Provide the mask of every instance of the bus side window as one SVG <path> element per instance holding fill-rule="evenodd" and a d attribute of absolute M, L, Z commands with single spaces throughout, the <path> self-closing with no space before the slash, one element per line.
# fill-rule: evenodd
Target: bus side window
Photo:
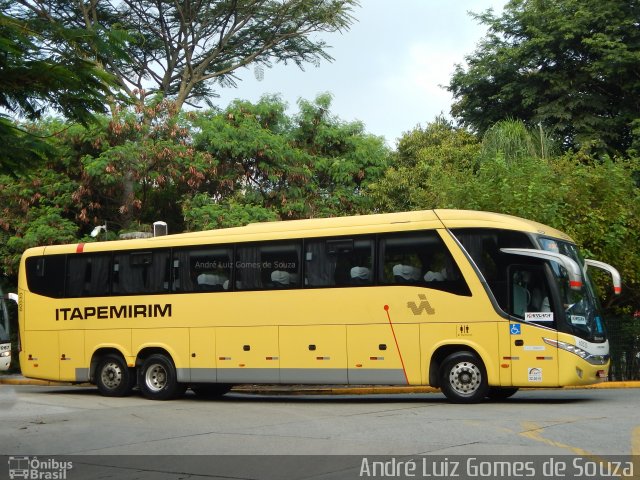
<path fill-rule="evenodd" d="M 374 241 L 369 238 L 354 237 L 356 238 L 340 238 L 314 239 L 305 241 L 305 263 L 306 286 L 312 287 L 373 285 L 373 269 L 372 265 Z"/>
<path fill-rule="evenodd" d="M 235 275 L 236 283 L 235 288 L 241 290 L 280 289 L 301 288 L 301 248 L 300 241 L 294 242 L 271 242 L 237 247 L 237 260 L 235 264 Z"/>
<path fill-rule="evenodd" d="M 470 291 L 451 254 L 437 232 L 432 231 L 412 232 L 385 235 L 380 239 L 379 250 L 379 274 L 381 283 L 389 285 L 413 285 L 431 288 L 461 295 L 470 295 Z"/>
<path fill-rule="evenodd" d="M 154 250 L 150 251 L 119 252 L 114 255 L 114 260 L 112 290 L 113 294 L 133 294 L 160 293 L 168 290 L 169 282 L 169 250 Z"/>
<path fill-rule="evenodd" d="M 173 291 L 186 292 L 226 291 L 232 288 L 230 284 L 233 264 L 233 249 L 229 247 L 208 247 L 204 246 L 187 249 L 174 250 L 173 263 Z"/>
<path fill-rule="evenodd" d="M 66 297 L 73 297 L 105 296 L 109 295 L 109 274 L 111 262 L 111 256 L 108 254 L 79 254 L 68 256 L 67 281 Z"/>

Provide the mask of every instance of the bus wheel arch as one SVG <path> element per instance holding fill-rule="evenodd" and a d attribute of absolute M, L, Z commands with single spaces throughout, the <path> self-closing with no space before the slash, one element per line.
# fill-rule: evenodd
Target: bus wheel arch
<path fill-rule="evenodd" d="M 439 387 L 448 399 L 455 403 L 474 403 L 482 401 L 487 394 L 489 387 L 487 371 L 481 356 L 472 348 L 462 345 L 449 345 L 441 347 L 435 351 L 431 359 L 429 371 L 429 379 L 430 385 Z"/>
<path fill-rule="evenodd" d="M 129 368 L 121 352 L 114 348 L 104 348 L 98 350 L 93 354 L 90 365 L 90 380 L 95 384 L 102 395 L 110 397 L 121 397 L 130 395 L 136 383 L 136 378 L 135 369 Z"/>
<path fill-rule="evenodd" d="M 143 396 L 149 399 L 156 400 L 166 400 L 175 398 L 183 394 L 186 389 L 186 385 L 178 382 L 177 373 L 174 360 L 168 352 L 161 348 L 146 348 L 139 353 L 136 362 L 136 366 L 138 386 Z"/>

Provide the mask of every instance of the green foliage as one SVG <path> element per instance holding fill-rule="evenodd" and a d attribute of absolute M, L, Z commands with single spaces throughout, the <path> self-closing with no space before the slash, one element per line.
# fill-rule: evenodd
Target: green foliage
<path fill-rule="evenodd" d="M 252 205 L 245 202 L 239 202 L 233 199 L 225 200 L 224 203 L 218 203 L 214 201 L 206 194 L 197 194 L 191 198 L 186 199 L 183 204 L 186 228 L 190 230 L 199 230 L 223 228 L 242 226 L 252 223 L 274 221 L 278 219 L 275 212 L 261 205 Z"/>
<path fill-rule="evenodd" d="M 281 219 L 316 217 L 365 212 L 368 208 L 368 200 L 361 193 L 365 186 L 382 175 L 387 164 L 388 152 L 381 138 L 366 134 L 361 123 L 345 123 L 330 115 L 330 95 L 321 95 L 313 102 L 299 101 L 300 113 L 292 117 L 286 116 L 286 106 L 278 97 L 270 96 L 264 97 L 256 104 L 239 101 L 233 103 L 224 111 L 202 115 L 196 122 L 199 132 L 195 137 L 195 147 L 206 151 L 219 162 L 217 190 L 211 198 L 218 199 L 233 198 L 235 203 L 230 205 L 260 206 L 272 211 Z"/>
<path fill-rule="evenodd" d="M 111 94 L 115 79 L 93 62 L 86 59 L 82 52 L 84 48 L 98 49 L 117 58 L 117 44 L 101 41 L 99 32 L 83 30 L 81 36 L 77 30 L 65 28 L 37 20 L 22 18 L 16 11 L 16 3 L 5 0 L 0 0 L 0 97 L 0 107 L 5 113 L 0 113 L 0 173 L 18 174 L 24 168 L 54 154 L 50 144 L 43 138 L 38 136 L 28 127 L 11 121 L 7 114 L 31 120 L 39 119 L 47 109 L 84 124 L 93 121 L 93 113 L 105 111 L 107 99 Z"/>
<path fill-rule="evenodd" d="M 192 144 L 192 127 L 187 114 L 178 114 L 175 103 L 160 99 L 154 99 L 146 105 L 124 110 L 116 108 L 111 120 L 99 129 L 93 131 L 93 137 L 82 140 L 77 138 L 71 139 L 83 154 L 79 156 L 83 169 L 83 184 L 77 199 L 82 210 L 79 219 L 86 222 L 101 223 L 107 219 L 116 229 L 129 228 L 130 224 L 147 223 L 162 219 L 179 232 L 182 228 L 182 217 L 178 200 L 185 194 L 193 194 L 217 182 L 217 162 L 207 153 L 194 148 Z"/>
<path fill-rule="evenodd" d="M 638 98 L 640 94 L 640 28 L 640 5 L 626 0 L 555 0 L 545 1 L 511 0 L 499 16 L 489 11 L 474 17 L 489 28 L 489 33 L 474 53 L 466 58 L 468 66 L 458 66 L 448 87 L 456 99 L 451 111 L 463 124 L 482 134 L 498 121 L 508 118 L 521 118 L 531 127 L 540 123 L 566 146 L 622 154 L 638 141 L 634 129 L 639 117 Z"/>
<path fill-rule="evenodd" d="M 534 133 L 530 131 L 522 121 L 518 120 L 504 120 L 498 122 L 489 128 L 485 134 L 482 143 L 481 158 L 493 158 L 500 154 L 509 162 L 516 162 L 529 157 L 549 158 L 557 150 L 541 127 Z"/>
<path fill-rule="evenodd" d="M 419 126 L 403 135 L 399 140 L 393 164 L 397 166 L 402 166 L 413 168 L 420 161 L 431 163 L 443 162 L 447 164 L 462 167 L 474 167 L 477 158 L 479 143 L 476 137 L 464 129 L 454 127 L 451 122 L 443 117 L 436 117 L 434 121 L 430 123 L 424 128 Z"/>
<path fill-rule="evenodd" d="M 390 167 L 382 178 L 368 186 L 366 193 L 371 198 L 375 211 L 404 211 L 442 207 L 447 204 L 438 188 L 438 182 L 455 181 L 457 176 L 473 175 L 478 165 L 478 157 L 481 146 L 476 137 L 463 129 L 455 127 L 440 117 L 423 128 L 419 126 L 403 135 L 400 139 Z"/>

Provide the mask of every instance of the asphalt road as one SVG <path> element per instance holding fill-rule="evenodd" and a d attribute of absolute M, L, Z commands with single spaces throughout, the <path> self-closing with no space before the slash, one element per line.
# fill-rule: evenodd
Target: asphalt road
<path fill-rule="evenodd" d="M 508 401 L 470 405 L 449 404 L 441 394 L 361 395 L 264 395 L 231 393 L 217 400 L 202 400 L 189 393 L 182 399 L 165 402 L 150 401 L 137 396 L 122 398 L 101 397 L 95 388 L 0 385 L 0 455 L 174 455 L 190 454 L 219 455 L 319 454 L 332 455 L 450 455 L 517 454 L 640 455 L 640 389 L 570 390 L 544 390 L 522 391 Z"/>

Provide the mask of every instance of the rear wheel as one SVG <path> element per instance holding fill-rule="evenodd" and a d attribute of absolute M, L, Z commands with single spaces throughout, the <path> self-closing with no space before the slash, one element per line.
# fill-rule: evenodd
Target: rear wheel
<path fill-rule="evenodd" d="M 135 383 L 135 376 L 120 356 L 115 354 L 108 354 L 100 359 L 96 368 L 95 381 L 99 391 L 102 395 L 110 397 L 120 397 L 130 395 Z"/>
<path fill-rule="evenodd" d="M 512 396 L 519 390 L 518 387 L 490 387 L 487 393 L 487 398 L 491 400 L 497 401 L 504 400 Z"/>
<path fill-rule="evenodd" d="M 177 378 L 176 370 L 172 361 L 164 355 L 160 354 L 154 354 L 146 358 L 139 369 L 138 380 L 139 387 L 143 395 L 147 398 L 155 400 L 165 400 L 177 397 L 183 393 L 186 389 L 185 385 L 178 383 Z"/>
<path fill-rule="evenodd" d="M 195 384 L 190 387 L 198 397 L 207 398 L 215 398 L 224 395 L 230 391 L 233 385 L 229 384 Z"/>
<path fill-rule="evenodd" d="M 440 372 L 441 387 L 442 391 L 451 402 L 456 403 L 475 403 L 481 401 L 486 395 L 488 391 L 488 386 L 485 368 L 478 356 L 470 352 L 458 352 L 448 356 L 443 363 Z"/>

